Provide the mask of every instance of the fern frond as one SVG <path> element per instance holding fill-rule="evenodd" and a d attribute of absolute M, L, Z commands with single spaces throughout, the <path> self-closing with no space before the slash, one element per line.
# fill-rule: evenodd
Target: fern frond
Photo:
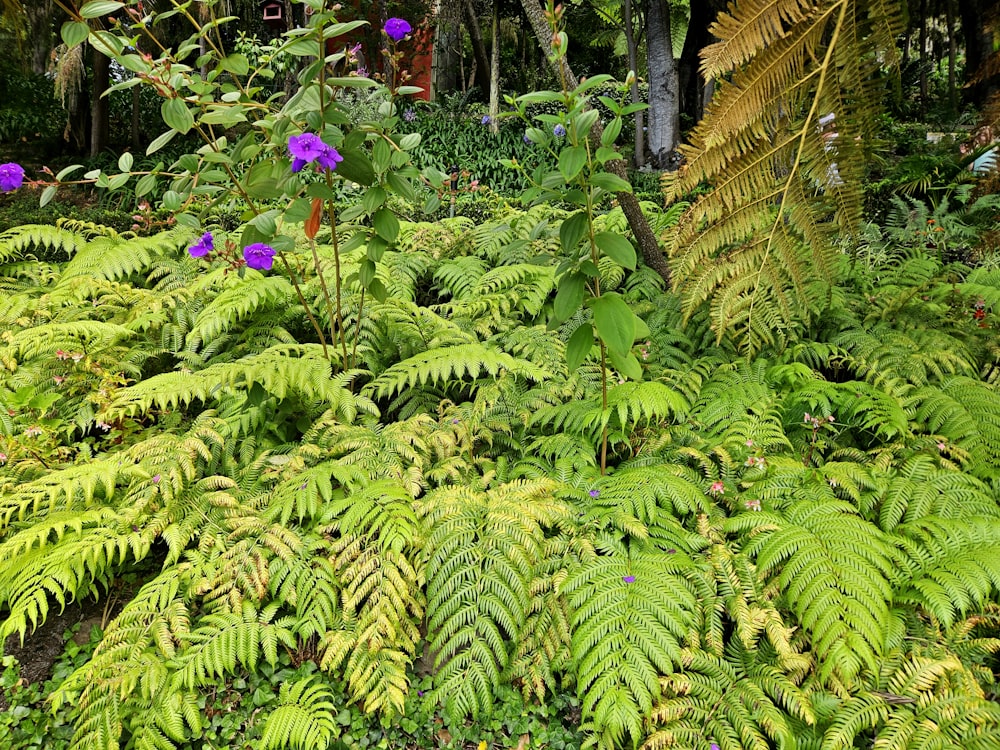
<path fill-rule="evenodd" d="M 447 381 L 466 379 L 476 380 L 487 375 L 495 377 L 503 370 L 516 376 L 538 381 L 547 379 L 550 373 L 526 360 L 516 358 L 489 345 L 477 342 L 436 348 L 413 356 L 392 366 L 365 387 L 365 392 L 378 399 L 386 398 L 417 385 L 440 385 Z"/>
<path fill-rule="evenodd" d="M 697 601 L 682 575 L 687 565 L 681 556 L 657 552 L 638 552 L 628 556 L 598 557 L 583 563 L 561 589 L 573 609 L 572 651 L 576 666 L 578 688 L 584 718 L 593 724 L 598 744 L 606 749 L 621 746 L 629 736 L 636 743 L 643 737 L 643 723 L 661 694 L 659 676 L 672 673 L 683 666 L 682 645 L 692 623 Z"/>
<path fill-rule="evenodd" d="M 335 719 L 336 707 L 331 693 L 327 687 L 312 677 L 295 682 L 282 684 L 279 693 L 279 705 L 267 718 L 260 741 L 260 750 L 277 750 L 291 747 L 295 750 L 326 750 L 338 729 Z"/>

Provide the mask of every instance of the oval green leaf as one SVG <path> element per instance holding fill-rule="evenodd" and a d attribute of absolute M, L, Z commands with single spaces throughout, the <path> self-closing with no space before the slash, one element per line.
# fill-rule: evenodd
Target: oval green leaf
<path fill-rule="evenodd" d="M 623 359 L 629 352 L 635 339 L 636 326 L 635 322 L 636 318 L 628 304 L 616 293 L 608 293 L 592 300 L 591 305 L 594 315 L 594 321 L 598 335 L 607 347 L 609 351 Z"/>

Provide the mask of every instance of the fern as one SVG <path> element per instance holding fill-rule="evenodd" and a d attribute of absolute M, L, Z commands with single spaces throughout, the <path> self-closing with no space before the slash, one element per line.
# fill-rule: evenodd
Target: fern
<path fill-rule="evenodd" d="M 437 490 L 428 494 L 420 506 L 428 528 L 427 620 L 436 667 L 435 688 L 451 716 L 490 714 L 494 695 L 509 664 L 512 646 L 522 635 L 529 609 L 531 580 L 543 549 L 544 526 L 567 520 L 568 507 L 548 497 L 554 488 L 552 481 L 515 482 L 484 493 L 465 487 Z"/>
<path fill-rule="evenodd" d="M 833 236 L 838 229 L 850 230 L 860 219 L 864 145 L 870 143 L 880 94 L 874 73 L 879 65 L 892 58 L 900 11 L 893 5 L 837 0 L 805 4 L 794 0 L 749 0 L 721 15 L 713 30 L 720 41 L 705 49 L 705 74 L 721 81 L 716 97 L 685 148 L 686 170 L 666 183 L 668 200 L 675 200 L 705 181 L 715 187 L 688 208 L 672 241 L 677 283 L 681 284 L 688 316 L 713 294 L 713 322 L 720 337 L 734 322 L 745 330 L 744 344 L 756 352 L 763 343 L 777 343 L 773 334 L 816 312 L 813 281 L 830 277 L 834 265 Z M 825 149 L 818 118 L 832 111 L 836 116 L 836 136 L 831 146 Z M 757 323 L 755 316 L 764 315 L 767 324 Z"/>
<path fill-rule="evenodd" d="M 481 343 L 468 343 L 434 349 L 413 356 L 389 368 L 365 388 L 366 392 L 379 399 L 387 397 L 417 385 L 438 384 L 467 377 L 473 380 L 489 375 L 496 377 L 502 369 L 517 376 L 539 381 L 546 379 L 549 374 L 544 370 L 527 361 L 519 359 Z"/>
<path fill-rule="evenodd" d="M 332 670 L 344 657 L 352 698 L 363 701 L 365 711 L 402 712 L 408 685 L 407 668 L 414 658 L 420 635 L 417 625 L 423 617 L 424 605 L 421 591 L 423 569 L 412 562 L 421 541 L 411 496 L 398 484 L 382 480 L 329 505 L 321 532 L 340 537 L 333 543 L 334 567 L 343 586 L 342 600 L 345 629 L 321 641 L 323 668 Z"/>
<path fill-rule="evenodd" d="M 823 681 L 838 679 L 849 685 L 855 684 L 865 671 L 874 671 L 885 648 L 891 595 L 897 556 L 890 540 L 875 527 L 858 517 L 851 506 L 841 502 L 829 500 L 825 502 L 796 501 L 788 505 L 784 517 L 767 513 L 748 514 L 731 519 L 728 529 L 757 529 L 757 535 L 746 546 L 747 553 L 756 560 L 759 573 L 778 589 L 807 633 L 820 661 L 818 676 Z"/>
<path fill-rule="evenodd" d="M 297 750 L 322 750 L 328 747 L 337 730 L 331 693 L 327 688 L 311 679 L 283 684 L 279 692 L 279 705 L 267 718 L 260 741 L 261 750 L 271 750 L 279 748 L 293 748 Z"/>
<path fill-rule="evenodd" d="M 583 563 L 561 589 L 573 608 L 572 654 L 576 663 L 577 682 L 584 719 L 591 725 L 597 745 L 608 748 L 620 746 L 628 735 L 636 743 L 643 735 L 643 721 L 661 695 L 659 676 L 679 670 L 683 664 L 683 642 L 693 621 L 696 601 L 683 576 L 686 565 L 680 556 L 654 551 L 638 551 L 628 556 L 599 557 Z"/>

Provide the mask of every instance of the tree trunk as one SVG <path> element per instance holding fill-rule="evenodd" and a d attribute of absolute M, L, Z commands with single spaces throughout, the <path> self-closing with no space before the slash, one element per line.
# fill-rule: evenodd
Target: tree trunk
<path fill-rule="evenodd" d="M 489 91 L 491 84 L 490 74 L 491 66 L 488 60 L 478 20 L 472 0 L 463 0 L 462 7 L 465 18 L 465 24 L 468 31 L 475 60 L 476 71 L 481 75 L 483 92 Z"/>
<path fill-rule="evenodd" d="M 489 75 L 489 103 L 490 125 L 491 131 L 496 135 L 499 130 L 499 74 L 500 52 L 499 38 L 500 18 L 499 4 L 495 3 L 493 7 L 491 38 L 491 65 Z"/>
<path fill-rule="evenodd" d="M 708 2 L 691 2 L 689 23 L 684 46 L 678 65 L 678 73 L 681 115 L 687 117 L 691 126 L 701 120 L 712 89 L 709 84 L 715 83 L 704 80 L 700 72 L 700 52 L 714 39 L 709 29 L 725 5 L 716 0 Z"/>
<path fill-rule="evenodd" d="M 29 61 L 32 72 L 38 75 L 43 75 L 47 72 L 50 54 L 55 44 L 55 40 L 52 31 L 53 12 L 54 8 L 51 0 L 35 0 L 23 4 L 24 10 L 27 17 L 27 37 Z"/>
<path fill-rule="evenodd" d="M 955 22 L 955 13 L 954 0 L 946 0 L 946 17 L 948 40 L 948 85 L 949 107 L 953 117 L 958 115 L 958 95 L 956 70 L 957 64 L 957 44 Z"/>
<path fill-rule="evenodd" d="M 989 17 L 992 12 L 994 22 L 1000 22 L 996 17 L 998 12 L 993 8 L 993 0 L 963 0 L 959 4 L 962 28 L 965 40 L 966 65 L 965 70 L 967 103 L 979 109 L 994 95 L 1000 94 L 1000 65 L 994 66 L 993 74 L 988 76 L 986 62 L 993 53 L 993 35 Z"/>
<path fill-rule="evenodd" d="M 90 135 L 89 157 L 94 158 L 107 147 L 109 138 L 109 110 L 107 97 L 101 97 L 102 93 L 110 86 L 110 59 L 96 50 L 92 50 L 93 83 L 92 87 Z"/>
<path fill-rule="evenodd" d="M 638 85 L 638 60 L 637 45 L 635 39 L 632 12 L 632 0 L 623 0 L 623 17 L 629 68 L 634 74 L 630 91 L 633 103 L 638 105 L 641 101 Z M 634 165 L 638 167 L 645 163 L 645 140 L 643 111 L 639 110 L 635 114 Z"/>
<path fill-rule="evenodd" d="M 670 28 L 670 10 L 668 0 L 648 0 L 645 13 L 646 27 L 647 61 L 649 84 L 649 117 L 648 138 L 654 166 L 659 169 L 676 168 L 674 152 L 679 140 L 679 111 L 677 70 L 673 55 Z"/>
<path fill-rule="evenodd" d="M 640 248 L 645 264 L 654 270 L 669 284 L 671 276 L 665 256 L 639 204 L 638 200 L 633 193 L 617 193 L 616 196 Z M 557 60 L 547 53 L 551 50 L 552 32 L 545 18 L 538 0 L 520 0 L 542 50 L 557 76 L 563 83 L 567 90 L 575 89 L 579 83 L 565 59 Z M 623 179 L 628 180 L 625 162 L 621 159 L 615 159 L 604 164 L 607 171 Z M 602 130 L 602 126 L 598 120 L 591 129 L 590 136 L 592 140 L 599 141 Z"/>
<path fill-rule="evenodd" d="M 921 119 L 925 118 L 928 95 L 927 60 L 927 7 L 926 0 L 920 0 L 919 9 L 920 16 L 919 39 L 919 89 L 920 97 L 919 108 Z"/>

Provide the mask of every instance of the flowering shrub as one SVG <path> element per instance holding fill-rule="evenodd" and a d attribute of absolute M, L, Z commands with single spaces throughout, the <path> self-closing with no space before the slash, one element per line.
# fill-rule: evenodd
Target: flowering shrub
<path fill-rule="evenodd" d="M 418 92 L 396 71 L 401 55 L 394 46 L 413 31 L 409 21 L 391 17 L 382 29 L 393 43 L 386 53 L 392 75 L 386 83 L 373 82 L 360 67 L 344 78 L 331 77 L 336 65 L 357 65 L 356 48 L 327 55 L 329 41 L 350 32 L 366 22 L 337 22 L 337 6 L 315 2 L 306 27 L 288 32 L 272 53 L 300 65 L 300 90 L 278 106 L 256 83 L 260 71 L 251 68 L 248 56 L 213 45 L 198 64 L 212 72 L 205 78 L 164 44 L 158 54 L 135 53 L 134 35 L 152 33 L 152 18 L 139 2 L 91 2 L 62 28 L 63 40 L 70 48 L 88 40 L 135 75 L 111 89 L 144 84 L 161 96 L 161 114 L 167 129 L 151 143 L 146 153 L 154 154 L 180 134 L 198 134 L 205 146 L 180 158 L 173 167 L 134 172 L 132 154 L 122 154 L 116 172 L 84 175 L 99 187 L 115 191 L 136 177 L 135 194 L 140 198 L 166 186 L 160 206 L 173 214 L 176 222 L 201 236 L 188 247 L 191 257 L 223 260 L 236 269 L 270 270 L 276 260 L 289 278 L 325 352 L 340 350 L 340 368 L 351 368 L 356 347 L 349 345 L 342 304 L 340 220 L 370 228 L 356 238 L 365 242 L 367 253 L 358 278 L 371 299 L 385 299 L 385 289 L 376 272 L 384 253 L 396 243 L 400 224 L 386 204 L 391 193 L 413 201 L 415 180 L 440 188 L 444 176 L 431 168 L 418 173 L 409 155 L 420 142 L 419 133 L 397 134 L 396 99 Z M 214 238 L 203 224 L 212 209 L 235 196 L 243 199 L 250 217 L 236 243 L 213 257 Z M 346 87 L 369 92 L 377 104 L 376 118 L 353 124 L 339 94 Z M 324 222 L 329 225 L 334 256 L 333 275 L 314 250 L 313 240 Z M 210 29 L 233 19 L 199 19 L 183 14 L 194 29 L 185 49 L 196 48 Z M 308 274 L 318 275 L 325 290 L 320 315 L 300 292 Z M 357 203 L 338 216 L 334 202 L 339 182 L 360 187 Z M 20 186 L 24 172 L 16 164 L 0 167 L 0 189 L 9 190 Z M 44 205 L 80 166 L 64 168 L 42 194 Z M 312 267 L 308 270 L 285 254 L 298 253 L 303 236 L 312 249 Z M 87 20 L 115 13 L 109 31 L 93 31 Z M 327 64 L 309 63 L 321 50 Z M 311 164 L 320 179 L 302 173 Z M 230 134 L 251 125 L 240 138 Z"/>

